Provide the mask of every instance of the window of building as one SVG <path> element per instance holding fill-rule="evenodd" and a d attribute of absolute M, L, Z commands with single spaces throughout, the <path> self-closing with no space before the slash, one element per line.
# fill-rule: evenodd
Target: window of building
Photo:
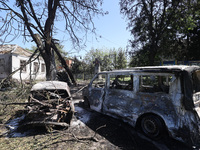
<path fill-rule="evenodd" d="M 26 61 L 24 60 L 20 60 L 20 67 L 22 67 L 22 72 L 26 72 Z"/>
<path fill-rule="evenodd" d="M 45 64 L 43 62 L 41 65 L 41 72 L 45 72 Z"/>
<path fill-rule="evenodd" d="M 39 66 L 38 62 L 34 62 L 34 73 L 38 72 Z"/>
<path fill-rule="evenodd" d="M 5 68 L 5 62 L 4 58 L 0 58 L 0 74 L 4 74 Z"/>

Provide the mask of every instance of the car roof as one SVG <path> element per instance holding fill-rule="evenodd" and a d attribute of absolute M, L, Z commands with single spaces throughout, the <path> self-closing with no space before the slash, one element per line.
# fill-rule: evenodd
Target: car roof
<path fill-rule="evenodd" d="M 118 73 L 125 72 L 123 73 L 128 72 L 164 72 L 168 73 L 173 72 L 171 73 L 175 72 L 179 72 L 184 71 L 191 72 L 195 70 L 200 70 L 200 67 L 198 66 L 196 66 L 192 65 L 194 66 L 180 65 L 172 65 L 168 66 L 152 66 L 136 67 L 130 68 L 118 70 L 108 71 L 104 71 L 100 73 Z"/>

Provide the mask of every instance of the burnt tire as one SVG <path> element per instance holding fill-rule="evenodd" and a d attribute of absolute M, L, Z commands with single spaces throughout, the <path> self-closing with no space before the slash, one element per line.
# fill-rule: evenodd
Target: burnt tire
<path fill-rule="evenodd" d="M 164 129 L 164 126 L 161 120 L 158 116 L 152 115 L 147 115 L 149 116 L 144 116 L 141 120 L 141 129 L 144 134 L 150 138 L 155 139 L 155 140 L 157 139 L 161 139 L 159 138 L 163 137 L 164 131 L 163 133 Z"/>

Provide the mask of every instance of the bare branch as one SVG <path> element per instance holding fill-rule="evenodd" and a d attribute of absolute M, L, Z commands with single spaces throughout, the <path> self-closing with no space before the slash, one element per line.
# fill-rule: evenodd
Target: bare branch
<path fill-rule="evenodd" d="M 93 23 L 92 18 L 96 15 L 102 15 L 107 14 L 97 7 L 101 6 L 103 0 L 84 0 L 86 1 L 78 0 L 48 0 L 37 2 L 29 0 L 23 1 L 25 0 L 17 0 L 13 9 L 10 4 L 6 4 L 5 1 L 0 1 L 0 10 L 5 11 L 10 11 L 11 13 L 7 15 L 6 20 L 2 23 L 0 32 L 1 37 L 5 37 L 2 41 L 4 42 L 12 36 L 12 34 L 15 39 L 18 35 L 22 34 L 26 42 L 30 36 L 36 44 L 45 62 L 46 66 L 46 80 L 52 79 L 56 79 L 49 76 L 55 75 L 56 69 L 54 62 L 52 47 L 52 40 L 56 32 L 55 21 L 64 21 L 59 18 L 64 18 L 66 24 L 65 29 L 68 35 L 71 39 L 74 48 L 80 48 L 83 43 L 84 46 L 84 41 L 87 37 L 88 30 L 95 33 L 94 21 Z M 35 38 L 34 34 L 39 34 L 42 38 L 43 41 L 38 43 L 37 39 Z M 81 31 L 81 35 L 78 34 L 80 30 Z"/>
<path fill-rule="evenodd" d="M 21 70 L 28 64 L 36 60 L 40 55 L 40 53 L 36 56 L 38 57 L 35 57 L 32 61 L 32 59 L 38 51 L 38 48 L 30 57 L 28 61 L 23 65 L 19 68 L 14 71 L 7 77 L 2 80 L 1 79 L 0 85 L 3 85 L 1 84 L 12 76 L 12 75 Z"/>

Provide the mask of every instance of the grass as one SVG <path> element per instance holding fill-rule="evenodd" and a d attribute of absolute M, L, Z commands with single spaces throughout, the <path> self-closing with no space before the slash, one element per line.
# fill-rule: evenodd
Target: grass
<path fill-rule="evenodd" d="M 77 141 L 73 136 L 71 133 L 74 132 L 67 129 L 60 132 L 50 133 L 52 132 L 43 132 L 39 133 L 39 131 L 37 134 L 23 137 L 15 137 L 9 138 L 2 134 L 8 132 L 8 130 L 6 127 L 6 123 L 10 120 L 20 116 L 24 113 L 24 105 L 2 105 L 2 103 L 14 103 L 27 102 L 28 97 L 30 92 L 30 86 L 27 86 L 23 88 L 20 86 L 15 88 L 14 88 L 4 91 L 0 91 L 0 144 L 0 150 L 22 150 L 27 149 L 25 150 L 40 149 L 64 149 L 68 150 L 83 149 L 89 149 L 90 147 L 90 142 L 85 143 Z M 79 134 L 78 132 L 75 134 Z"/>
<path fill-rule="evenodd" d="M 46 134 L 48 135 L 39 135 L 22 137 L 10 138 L 4 136 L 0 136 L 0 149 L 3 150 L 13 149 L 18 150 L 27 149 L 25 150 L 34 149 L 41 149 L 45 148 L 45 145 L 51 141 L 52 142 L 50 139 L 52 135 L 50 134 Z M 4 105 L 0 104 L 0 135 L 8 131 L 6 127 L 5 126 L 8 121 L 22 115 L 24 109 L 24 105 Z M 30 90 L 30 88 L 31 87 L 27 86 L 23 88 L 21 87 L 19 87 L 4 91 L 0 91 L 1 103 L 15 103 L 26 102 L 28 98 Z"/>

